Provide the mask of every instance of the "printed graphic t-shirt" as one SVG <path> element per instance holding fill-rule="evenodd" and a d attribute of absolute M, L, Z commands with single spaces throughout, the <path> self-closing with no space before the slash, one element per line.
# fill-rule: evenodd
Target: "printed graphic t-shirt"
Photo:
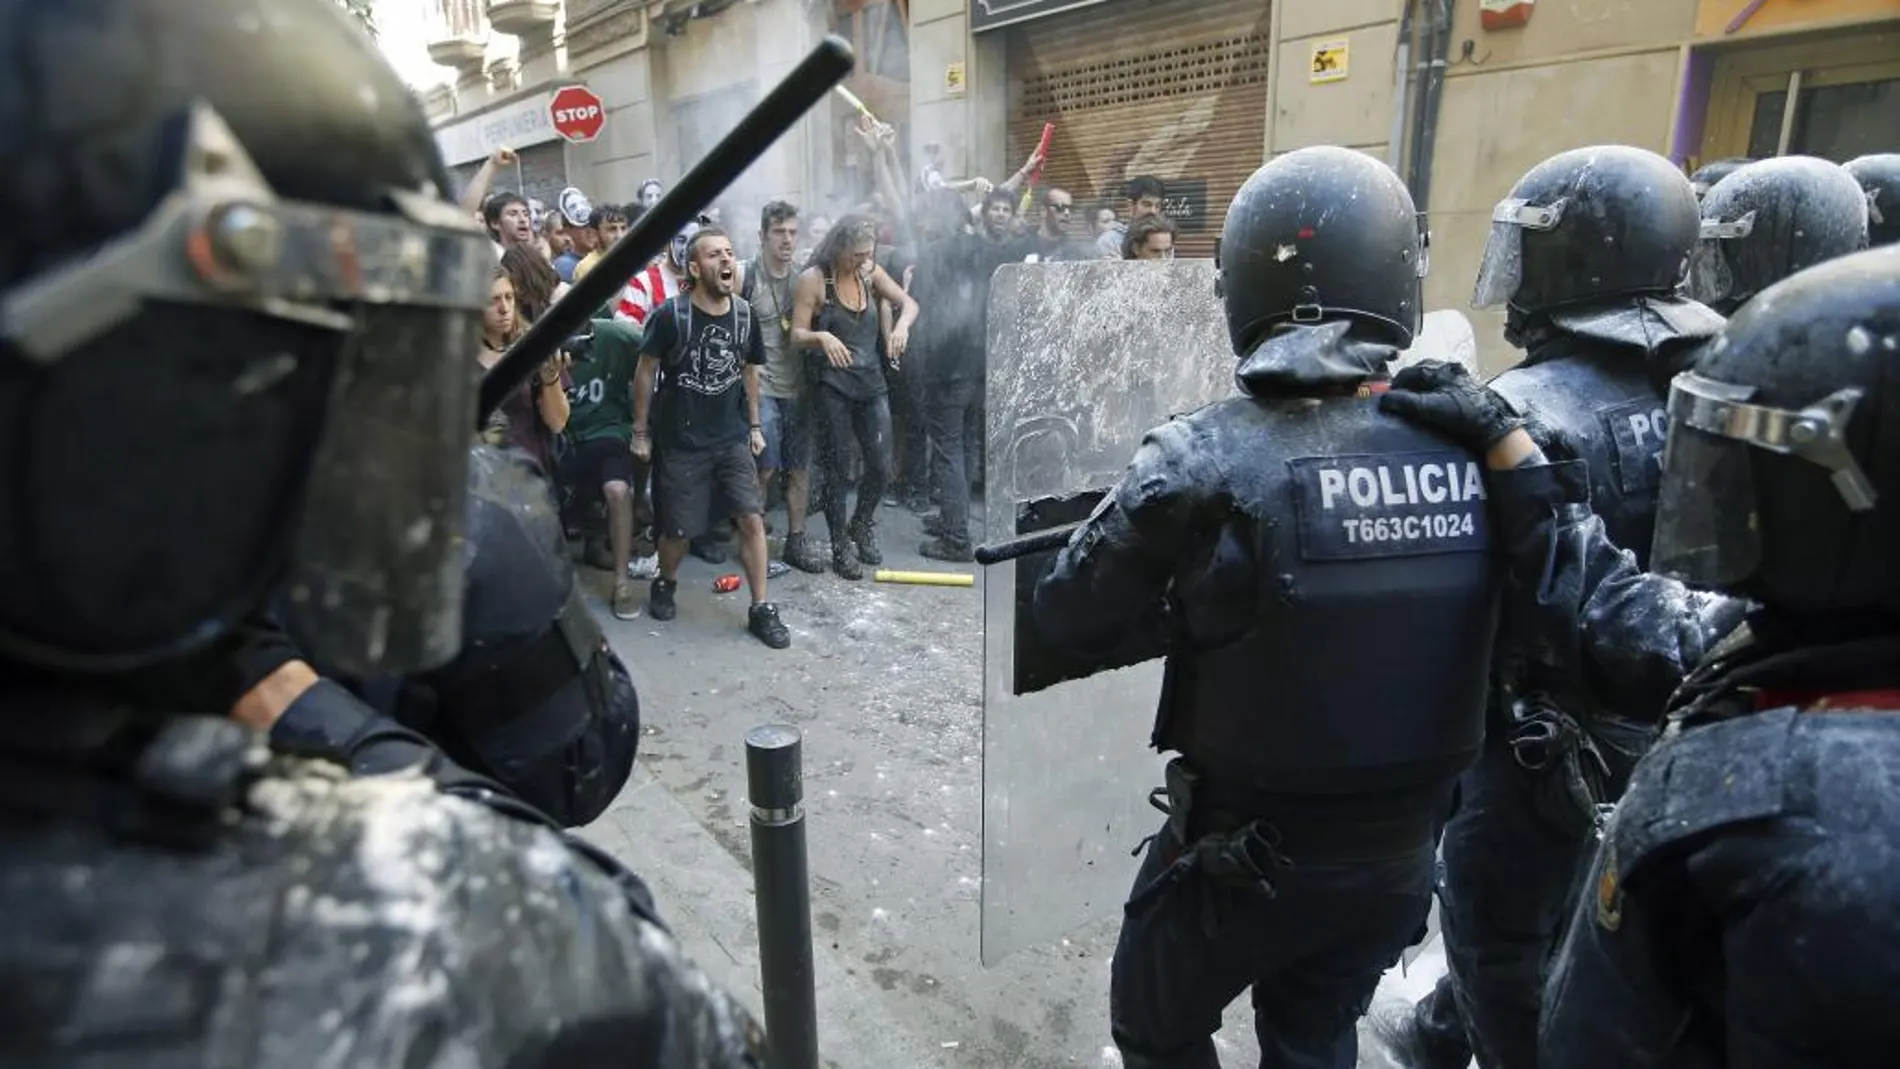
<path fill-rule="evenodd" d="M 628 322 L 614 319 L 597 319 L 593 322 L 594 342 L 588 352 L 573 363 L 570 369 L 571 385 L 568 391 L 570 414 L 566 432 L 570 440 L 577 443 L 602 438 L 626 441 L 630 438 L 632 423 L 631 385 L 642 338 L 640 328 Z"/>
<path fill-rule="evenodd" d="M 641 353 L 657 358 L 663 383 L 656 392 L 655 440 L 663 449 L 708 450 L 728 446 L 747 437 L 749 430 L 743 379 L 744 365 L 764 365 L 766 358 L 755 313 L 735 298 L 726 313 L 714 315 L 694 307 L 689 297 L 683 294 L 658 307 L 646 320 Z M 742 313 L 750 320 L 743 326 L 738 320 Z"/>

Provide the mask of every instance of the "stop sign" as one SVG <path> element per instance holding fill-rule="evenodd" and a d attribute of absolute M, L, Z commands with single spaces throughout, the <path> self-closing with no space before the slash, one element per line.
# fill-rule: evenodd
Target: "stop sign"
<path fill-rule="evenodd" d="M 568 142 L 584 143 L 594 141 L 604 127 L 605 113 L 601 98 L 585 86 L 571 85 L 558 90 L 550 100 L 549 109 L 554 129 Z"/>

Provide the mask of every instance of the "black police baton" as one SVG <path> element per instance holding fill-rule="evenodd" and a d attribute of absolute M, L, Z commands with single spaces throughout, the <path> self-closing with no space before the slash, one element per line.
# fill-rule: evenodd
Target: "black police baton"
<path fill-rule="evenodd" d="M 551 306 L 482 378 L 479 399 L 478 432 L 511 392 L 520 387 L 634 274 L 668 247 L 674 237 L 853 69 L 855 56 L 847 41 L 830 34 L 819 45 L 633 226 L 567 294 Z"/>
<path fill-rule="evenodd" d="M 973 555 L 976 563 L 987 566 L 1013 560 L 1034 553 L 1061 548 L 1067 544 L 1074 531 L 1087 521 L 1078 521 L 975 547 Z"/>

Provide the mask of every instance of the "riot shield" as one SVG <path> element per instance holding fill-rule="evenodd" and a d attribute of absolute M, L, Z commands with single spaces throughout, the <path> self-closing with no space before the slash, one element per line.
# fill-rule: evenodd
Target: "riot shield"
<path fill-rule="evenodd" d="M 994 542 L 1083 518 L 1104 490 L 1116 483 L 1147 429 L 1235 392 L 1234 363 L 1210 260 L 1007 264 L 994 275 L 988 311 L 984 541 Z M 1147 746 L 1160 688 L 1160 661 L 1136 664 L 1080 678 L 1061 656 L 1041 646 L 1027 620 L 1030 593 L 1055 554 L 1046 550 L 992 566 L 985 571 L 982 887 L 981 961 L 989 967 L 1013 950 L 1048 941 L 1116 910 L 1125 898 L 1139 862 L 1129 852 L 1164 819 L 1146 801 L 1150 789 L 1161 784 L 1163 761 Z"/>

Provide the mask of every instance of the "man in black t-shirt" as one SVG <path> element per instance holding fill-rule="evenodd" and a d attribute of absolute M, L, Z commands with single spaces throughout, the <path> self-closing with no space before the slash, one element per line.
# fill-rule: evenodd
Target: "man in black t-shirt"
<path fill-rule="evenodd" d="M 759 368 L 767 360 L 756 316 L 748 302 L 734 294 L 737 262 L 730 238 L 717 227 L 701 227 L 687 247 L 687 289 L 649 314 L 635 377 L 633 453 L 644 459 L 652 456 L 655 437 L 659 444 L 659 576 L 652 584 L 648 608 L 655 621 L 674 618 L 677 569 L 692 538 L 704 529 L 713 493 L 717 492 L 738 524 L 741 562 L 752 594 L 747 630 L 772 649 L 789 647 L 789 632 L 766 597 L 768 556 L 755 458 L 766 446 L 759 415 Z M 650 436 L 649 417 L 657 375 L 666 378 Z"/>

